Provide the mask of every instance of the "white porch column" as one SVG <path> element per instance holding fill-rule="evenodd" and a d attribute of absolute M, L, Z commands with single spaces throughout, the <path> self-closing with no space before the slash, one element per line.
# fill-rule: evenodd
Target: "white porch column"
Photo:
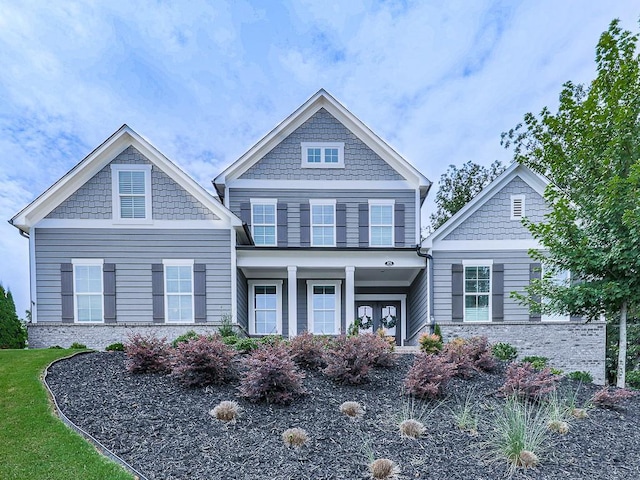
<path fill-rule="evenodd" d="M 289 339 L 297 335 L 297 266 L 287 266 L 288 278 L 288 331 Z"/>
<path fill-rule="evenodd" d="M 345 314 L 347 331 L 355 319 L 355 274 L 355 266 L 345 266 Z"/>

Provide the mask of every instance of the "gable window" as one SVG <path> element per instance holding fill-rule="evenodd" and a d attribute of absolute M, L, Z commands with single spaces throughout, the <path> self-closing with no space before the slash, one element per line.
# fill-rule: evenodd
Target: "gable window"
<path fill-rule="evenodd" d="M 468 264 L 464 263 L 464 321 L 474 322 L 475 321 L 489 321 L 491 318 L 491 264 Z"/>
<path fill-rule="evenodd" d="M 111 164 L 112 176 L 113 218 L 116 220 L 138 222 L 151 219 L 151 165 L 129 165 Z"/>
<path fill-rule="evenodd" d="M 193 260 L 164 260 L 165 292 L 165 309 L 167 322 L 194 322 L 193 268 Z"/>
<path fill-rule="evenodd" d="M 103 322 L 103 260 L 99 259 L 72 259 L 73 269 L 74 303 L 75 311 L 75 320 L 82 323 L 89 322 Z"/>
<path fill-rule="evenodd" d="M 340 142 L 336 143 L 316 142 L 301 142 L 302 158 L 302 168 L 344 168 L 344 143 Z"/>
<path fill-rule="evenodd" d="M 249 281 L 249 333 L 259 335 L 282 334 L 282 281 Z"/>
<path fill-rule="evenodd" d="M 511 220 L 518 220 L 522 219 L 525 215 L 525 195 L 511 195 Z"/>
<path fill-rule="evenodd" d="M 394 200 L 369 200 L 369 242 L 370 246 L 394 246 Z"/>
<path fill-rule="evenodd" d="M 311 333 L 318 334 L 336 334 L 340 333 L 341 308 L 341 281 L 307 281 L 308 310 L 308 328 Z"/>
<path fill-rule="evenodd" d="M 273 199 L 261 199 L 257 200 L 251 199 L 251 224 L 253 240 L 256 245 L 265 246 L 276 246 L 277 242 L 277 235 L 276 231 L 277 225 L 276 218 L 277 200 Z"/>
<path fill-rule="evenodd" d="M 311 220 L 310 224 L 311 232 L 311 246 L 335 246 L 336 232 L 336 204 L 335 200 L 310 200 L 310 214 Z"/>

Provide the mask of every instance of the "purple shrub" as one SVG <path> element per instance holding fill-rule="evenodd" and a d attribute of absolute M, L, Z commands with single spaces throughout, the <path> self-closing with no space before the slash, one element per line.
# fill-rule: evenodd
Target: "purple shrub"
<path fill-rule="evenodd" d="M 504 396 L 514 395 L 533 400 L 538 400 L 555 390 L 558 377 L 552 373 L 550 369 L 546 368 L 538 371 L 529 362 L 521 363 L 513 362 L 507 368 L 505 382 L 500 391 Z"/>
<path fill-rule="evenodd" d="M 490 371 L 495 368 L 496 362 L 492 355 L 487 337 L 472 337 L 468 339 L 457 338 L 446 344 L 442 350 L 441 354 L 456 366 L 456 375 L 466 379 L 470 378 L 474 375 L 476 371 Z"/>
<path fill-rule="evenodd" d="M 404 380 L 404 386 L 407 393 L 418 398 L 425 398 L 432 399 L 443 395 L 448 383 L 455 374 L 456 368 L 446 357 L 440 355 L 426 354 L 418 354 L 412 366 L 409 370 Z"/>
<path fill-rule="evenodd" d="M 314 335 L 308 332 L 303 332 L 292 339 L 289 346 L 291 355 L 296 364 L 301 367 L 312 370 L 317 370 L 323 368 L 326 364 L 324 356 L 328 343 L 327 337 Z"/>
<path fill-rule="evenodd" d="M 346 337 L 342 336 L 335 341 L 326 352 L 325 356 L 327 367 L 323 369 L 324 374 L 337 383 L 354 385 L 363 383 L 368 380 L 368 373 L 373 366 L 380 353 L 378 348 L 374 346 L 370 339 L 363 336 Z"/>
<path fill-rule="evenodd" d="M 134 373 L 163 373 L 169 371 L 170 345 L 167 343 L 166 338 L 157 338 L 154 334 L 147 335 L 135 334 L 129 336 L 124 346 L 124 350 L 126 355 L 126 367 L 129 372 Z"/>
<path fill-rule="evenodd" d="M 611 389 L 606 386 L 596 392 L 591 399 L 591 402 L 595 405 L 604 408 L 616 408 L 622 401 L 635 396 L 635 392 L 625 389 Z"/>
<path fill-rule="evenodd" d="M 395 366 L 397 362 L 397 356 L 393 351 L 393 345 L 389 343 L 386 338 L 374 333 L 366 333 L 359 336 L 357 341 L 362 349 L 365 350 L 371 351 L 374 358 L 374 367 L 380 367 L 387 368 Z"/>
<path fill-rule="evenodd" d="M 186 342 L 179 342 L 171 355 L 171 365 L 172 369 L 171 376 L 184 386 L 192 387 L 224 383 L 236 377 L 233 362 L 236 351 L 223 343 L 220 337 L 216 336 L 211 337 L 201 336 Z"/>

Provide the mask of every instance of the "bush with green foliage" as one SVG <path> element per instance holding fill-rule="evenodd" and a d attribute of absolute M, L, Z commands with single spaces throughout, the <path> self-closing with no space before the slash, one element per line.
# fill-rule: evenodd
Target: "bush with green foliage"
<path fill-rule="evenodd" d="M 518 354 L 517 348 L 513 346 L 508 343 L 503 342 L 499 342 L 492 346 L 492 352 L 493 356 L 500 360 L 505 361 L 512 361 L 516 359 Z"/>
<path fill-rule="evenodd" d="M 419 338 L 418 342 L 420 351 L 426 354 L 433 354 L 437 353 L 441 351 L 443 347 L 443 343 L 442 339 L 439 335 L 433 334 L 423 333 Z"/>
<path fill-rule="evenodd" d="M 327 365 L 323 370 L 324 374 L 337 383 L 354 385 L 363 383 L 368 380 L 368 374 L 370 370 L 374 365 L 380 353 L 379 345 L 363 335 L 352 337 L 342 336 L 335 340 L 326 351 L 325 358 Z M 367 334 L 371 336 L 375 334 Z"/>
<path fill-rule="evenodd" d="M 248 337 L 235 337 L 237 339 L 233 343 L 233 347 L 238 351 L 242 353 L 249 353 L 256 350 L 261 346 L 257 339 L 252 338 Z M 224 337 L 224 340 L 231 338 L 235 338 L 233 337 Z"/>
<path fill-rule="evenodd" d="M 78 342 L 73 342 L 69 348 L 72 349 L 86 349 L 87 347 L 86 345 Z"/>
<path fill-rule="evenodd" d="M 200 335 L 193 330 L 190 330 L 182 334 L 172 341 L 171 345 L 175 348 L 181 343 L 189 342 L 189 341 L 197 339 Z"/>
<path fill-rule="evenodd" d="M 171 346 L 167 343 L 166 338 L 158 338 L 153 334 L 143 335 L 138 333 L 129 336 L 124 345 L 125 353 L 127 357 L 126 364 L 127 370 L 132 373 L 163 373 L 168 371 L 170 367 L 169 359 L 170 361 Z"/>
<path fill-rule="evenodd" d="M 527 362 L 519 363 L 514 362 L 507 367 L 505 378 L 505 382 L 500 389 L 501 393 L 506 396 L 515 396 L 526 399 L 537 401 L 542 399 L 549 394 L 555 391 L 558 377 L 552 373 L 549 367 L 539 371 L 534 368 L 531 363 Z"/>
<path fill-rule="evenodd" d="M 229 337 L 236 336 L 236 333 L 233 327 L 232 320 L 232 316 L 229 314 L 223 314 L 221 324 L 218 328 L 218 334 L 222 337 Z"/>
<path fill-rule="evenodd" d="M 638 370 L 631 370 L 633 371 L 628 371 L 626 375 L 626 381 L 628 386 L 635 389 L 640 389 L 640 371 Z"/>
<path fill-rule="evenodd" d="M 313 370 L 318 370 L 326 366 L 326 362 L 324 357 L 326 349 L 328 345 L 328 341 L 327 337 L 314 335 L 306 331 L 294 337 L 290 342 L 290 353 L 295 363 L 302 368 Z"/>
<path fill-rule="evenodd" d="M 171 354 L 171 376 L 184 386 L 191 387 L 203 386 L 213 384 L 221 384 L 231 380 L 236 377 L 233 359 L 237 352 L 222 342 L 218 335 L 209 337 L 204 336 L 185 342 L 180 342 Z"/>
<path fill-rule="evenodd" d="M 118 342 L 108 345 L 105 349 L 105 351 L 119 351 L 123 352 L 124 350 L 124 346 L 122 342 Z"/>
<path fill-rule="evenodd" d="M 53 345 L 48 348 L 50 349 L 62 349 L 64 348 L 58 345 Z"/>
<path fill-rule="evenodd" d="M 11 292 L 7 290 L 0 284 L 0 349 L 21 349 L 26 347 L 27 333 L 24 323 L 20 321 L 17 315 L 13 298 Z"/>
<path fill-rule="evenodd" d="M 407 393 L 417 398 L 430 399 L 436 398 L 444 395 L 446 387 L 451 379 L 455 375 L 456 369 L 455 365 L 442 355 L 437 355 L 417 354 L 415 359 L 404 380 L 404 386 Z"/>
<path fill-rule="evenodd" d="M 263 336 L 258 339 L 258 343 L 261 345 L 265 345 L 288 344 L 288 341 L 285 339 L 280 335 L 267 335 Z"/>
<path fill-rule="evenodd" d="M 520 361 L 523 363 L 530 363 L 535 370 L 541 370 L 548 366 L 548 357 L 536 356 L 526 356 Z"/>

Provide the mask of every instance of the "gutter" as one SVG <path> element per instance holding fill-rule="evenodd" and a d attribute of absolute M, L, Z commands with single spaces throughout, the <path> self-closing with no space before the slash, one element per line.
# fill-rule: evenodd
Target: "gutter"
<path fill-rule="evenodd" d="M 428 325 L 432 335 L 434 332 L 435 323 L 433 313 L 433 282 L 434 278 L 432 262 L 433 258 L 430 254 L 421 252 L 421 244 L 416 244 L 416 254 L 420 257 L 425 258 L 425 268 L 427 269 L 428 279 L 427 296 L 428 294 L 428 306 L 429 310 L 427 314 L 427 321 L 422 324 L 410 338 L 413 338 L 423 327 Z"/>

